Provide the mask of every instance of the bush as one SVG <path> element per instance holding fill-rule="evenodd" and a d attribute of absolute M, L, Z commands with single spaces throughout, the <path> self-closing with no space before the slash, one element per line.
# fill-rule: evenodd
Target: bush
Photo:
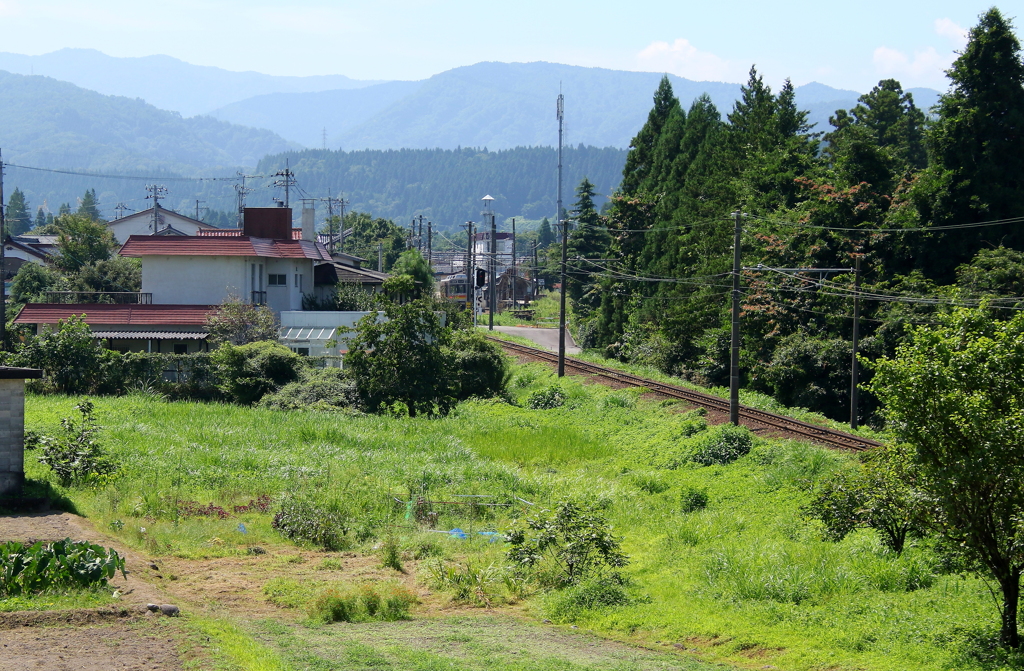
<path fill-rule="evenodd" d="M 347 549 L 350 544 L 347 535 L 350 530 L 348 518 L 334 506 L 321 504 L 306 499 L 292 498 L 284 501 L 279 512 L 273 518 L 272 527 L 290 539 L 311 543 L 325 550 L 332 551 Z"/>
<path fill-rule="evenodd" d="M 82 317 L 72 316 L 65 320 L 60 320 L 56 331 L 45 327 L 38 337 L 29 336 L 9 365 L 21 365 L 44 369 L 46 376 L 41 385 L 45 390 L 71 395 L 91 392 L 101 381 L 102 364 L 105 354 L 104 348 L 95 341 L 91 330 Z"/>
<path fill-rule="evenodd" d="M 409 608 L 419 600 L 409 590 L 399 585 L 364 585 L 356 589 L 329 589 L 321 593 L 310 605 L 308 611 L 311 620 L 323 623 L 339 622 L 392 621 L 409 619 Z"/>
<path fill-rule="evenodd" d="M 469 563 L 461 564 L 448 563 L 439 560 L 428 565 L 430 576 L 427 582 L 432 588 L 449 592 L 455 602 L 490 608 L 497 602 L 513 602 L 525 595 L 527 581 L 521 577 L 515 576 L 512 569 L 491 564 L 486 566 Z"/>
<path fill-rule="evenodd" d="M 235 401 L 241 404 L 251 405 L 260 400 L 263 396 L 287 383 L 297 380 L 302 362 L 301 358 L 286 347 L 275 342 L 261 341 L 238 346 L 224 343 L 211 355 L 220 381 L 219 388 Z"/>
<path fill-rule="evenodd" d="M 458 383 L 458 399 L 463 400 L 474 397 L 489 398 L 501 395 L 507 387 L 511 372 L 510 367 L 499 346 L 487 341 L 481 333 L 474 331 L 454 331 L 449 349 L 453 362 L 453 367 Z"/>
<path fill-rule="evenodd" d="M 552 621 L 560 623 L 576 622 L 585 611 L 603 608 L 628 605 L 633 602 L 621 580 L 614 577 L 606 577 L 587 580 L 581 583 L 550 595 L 544 605 L 544 612 Z"/>
<path fill-rule="evenodd" d="M 710 501 L 706 490 L 686 486 L 681 489 L 679 497 L 680 507 L 680 511 L 687 514 L 705 509 Z"/>
<path fill-rule="evenodd" d="M 107 458 L 104 451 L 94 437 L 98 430 L 93 414 L 93 404 L 88 400 L 74 406 L 82 416 L 79 423 L 70 417 L 61 419 L 62 432 L 56 436 L 33 436 L 33 447 L 41 448 L 40 462 L 50 467 L 63 486 L 71 486 L 94 476 L 113 472 L 116 468 Z"/>
<path fill-rule="evenodd" d="M 557 587 L 578 584 L 589 577 L 600 575 L 605 569 L 625 566 L 629 559 L 620 551 L 620 539 L 613 535 L 610 525 L 594 509 L 569 501 L 561 501 L 553 511 L 543 510 L 538 517 L 515 522 L 504 538 L 509 545 L 506 558 L 518 569 L 539 570 L 541 580 Z"/>
<path fill-rule="evenodd" d="M 697 447 L 691 460 L 703 465 L 724 465 L 732 462 L 748 453 L 752 446 L 752 437 L 748 429 L 730 424 L 724 424 L 712 428 L 696 437 Z"/>
<path fill-rule="evenodd" d="M 17 542 L 10 542 L 0 545 L 0 598 L 68 588 L 84 588 L 96 585 L 105 585 L 119 570 L 126 576 L 124 559 L 114 550 L 82 541 L 76 542 L 68 538 L 61 541 L 44 544 L 40 542 L 28 545 Z"/>
<path fill-rule="evenodd" d="M 528 397 L 527 404 L 527 408 L 540 410 L 553 409 L 563 406 L 567 398 L 566 393 L 557 385 L 553 385 L 534 392 Z"/>
<path fill-rule="evenodd" d="M 354 407 L 358 401 L 354 385 L 342 370 L 334 368 L 306 371 L 302 380 L 289 383 L 278 390 L 265 395 L 258 403 L 259 407 L 284 410 L 336 410 Z"/>

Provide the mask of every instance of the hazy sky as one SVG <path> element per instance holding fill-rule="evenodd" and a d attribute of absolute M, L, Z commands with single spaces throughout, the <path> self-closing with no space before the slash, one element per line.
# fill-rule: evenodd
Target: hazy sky
<path fill-rule="evenodd" d="M 742 81 L 752 63 L 775 85 L 788 76 L 798 85 L 813 81 L 864 91 L 886 76 L 900 79 L 904 86 L 947 87 L 942 73 L 965 43 L 966 31 L 992 3 L 988 0 L 877 1 L 842 2 L 795 0 L 779 3 L 747 0 L 703 1 L 506 0 L 500 3 L 477 0 L 383 0 L 356 2 L 317 0 L 174 0 L 93 0 L 0 0 L 0 51 L 37 55 L 66 47 L 94 48 L 114 56 L 170 55 L 191 63 L 283 75 L 344 74 L 357 79 L 420 79 L 454 67 L 485 61 L 546 61 L 629 70 L 666 71 L 695 80 Z M 1024 19 L 1024 0 L 997 4 L 1007 17 Z"/>

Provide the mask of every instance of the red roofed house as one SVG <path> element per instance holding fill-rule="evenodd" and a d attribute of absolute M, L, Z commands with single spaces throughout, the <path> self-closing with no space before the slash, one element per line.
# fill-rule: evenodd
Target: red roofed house
<path fill-rule="evenodd" d="M 267 305 L 276 312 L 302 309 L 302 296 L 314 292 L 314 264 L 333 261 L 323 245 L 311 239 L 293 239 L 290 208 L 246 208 L 242 235 L 224 236 L 130 235 L 119 252 L 122 256 L 140 258 L 142 266 L 142 293 L 115 298 L 132 304 L 27 304 L 14 321 L 18 324 L 35 324 L 37 329 L 73 315 L 83 315 L 96 335 L 107 340 L 108 347 L 123 351 L 158 351 L 180 353 L 194 352 L 204 348 L 206 315 L 230 296 L 237 296 L 248 302 Z"/>

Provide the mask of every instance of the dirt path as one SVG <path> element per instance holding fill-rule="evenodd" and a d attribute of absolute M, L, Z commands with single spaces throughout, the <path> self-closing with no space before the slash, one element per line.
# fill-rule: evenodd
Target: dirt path
<path fill-rule="evenodd" d="M 72 627 L 64 626 L 25 626 L 13 629 L 0 630 L 0 666 L 6 671 L 40 671 L 111 671 L 116 670 L 177 671 L 183 668 L 178 652 L 179 646 L 174 637 L 149 623 L 141 624 L 118 623 L 105 625 Z"/>

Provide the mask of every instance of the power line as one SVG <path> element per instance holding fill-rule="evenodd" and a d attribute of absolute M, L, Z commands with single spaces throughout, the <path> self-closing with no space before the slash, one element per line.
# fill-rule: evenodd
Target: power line
<path fill-rule="evenodd" d="M 4 166 L 28 170 L 60 174 L 109 179 L 114 179 L 148 181 L 187 181 L 192 182 L 215 181 L 237 181 L 237 177 L 184 177 L 163 175 L 157 176 L 121 175 L 57 169 L 51 169 L 31 166 L 27 166 L 5 162 Z M 262 178 L 266 175 L 250 175 L 249 178 Z"/>

